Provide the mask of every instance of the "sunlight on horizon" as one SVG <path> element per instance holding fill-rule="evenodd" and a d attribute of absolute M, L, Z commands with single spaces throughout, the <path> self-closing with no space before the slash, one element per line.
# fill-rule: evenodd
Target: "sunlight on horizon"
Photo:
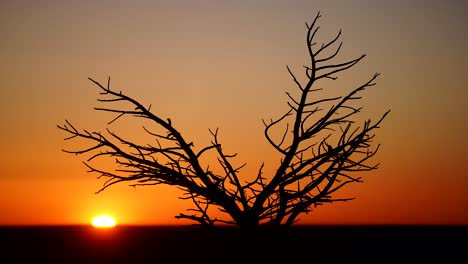
<path fill-rule="evenodd" d="M 116 226 L 116 221 L 114 217 L 107 215 L 101 215 L 93 218 L 92 222 L 92 226 L 96 227 L 97 228 L 111 228 Z"/>

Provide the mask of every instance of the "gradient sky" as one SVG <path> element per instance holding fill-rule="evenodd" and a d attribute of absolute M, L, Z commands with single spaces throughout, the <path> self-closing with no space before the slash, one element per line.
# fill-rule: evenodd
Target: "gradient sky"
<path fill-rule="evenodd" d="M 88 223 L 95 214 L 110 213 L 124 224 L 179 224 L 174 216 L 191 206 L 177 199 L 178 190 L 160 186 L 134 189 L 123 184 L 96 195 L 102 183 L 82 165 L 83 157 L 63 153 L 60 149 L 78 147 L 63 140 L 66 135 L 55 127 L 67 118 L 80 128 L 100 131 L 112 117 L 92 110 L 99 92 L 88 80 L 88 76 L 104 82 L 110 74 L 114 88 L 153 106 L 154 111 L 171 118 L 182 134 L 199 146 L 210 144 L 209 128 L 220 127 L 220 139 L 226 150 L 238 153 L 239 163 L 248 162 L 241 175 L 252 175 L 264 160 L 267 164 L 266 172 L 273 170 L 278 161 L 273 148 L 264 140 L 261 118 L 275 118 L 287 109 L 285 92 L 293 89 L 294 84 L 286 70 L 286 64 L 298 72 L 307 59 L 304 23 L 312 20 L 318 11 L 322 12 L 320 40 L 326 41 L 342 28 L 343 60 L 367 53 L 366 59 L 346 74 L 346 84 L 355 85 L 367 80 L 376 72 L 381 73 L 376 86 L 365 94 L 363 117 L 377 117 L 388 109 L 393 110 L 377 132 L 376 143 L 383 144 L 374 161 L 382 163 L 380 168 L 365 177 L 364 183 L 351 185 L 340 195 L 357 197 L 355 201 L 319 206 L 313 213 L 301 217 L 302 223 L 345 224 L 468 224 L 468 175 L 464 166 L 468 161 L 468 129 L 467 108 L 468 60 L 467 3 L 458 0 L 440 1 L 313 0 L 271 1 L 169 1 L 103 1 L 1 0 L 0 5 L 0 92 L 0 225 L 29 224 L 65 224 Z M 139 123 L 127 122 L 118 130 L 133 136 L 140 127 Z"/>

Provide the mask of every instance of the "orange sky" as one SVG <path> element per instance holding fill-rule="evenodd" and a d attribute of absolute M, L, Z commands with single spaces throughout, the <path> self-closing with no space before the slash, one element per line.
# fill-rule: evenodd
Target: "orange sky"
<path fill-rule="evenodd" d="M 466 4 L 461 1 L 345 1 L 268 1 L 264 0 L 242 1 L 24 1 L 2 0 L 0 4 L 0 75 L 0 146 L 0 225 L 90 223 L 92 216 L 107 212 L 126 224 L 179 224 L 173 217 L 191 206 L 177 199 L 178 193 L 175 189 L 162 186 L 133 189 L 124 185 L 114 187 L 96 195 L 102 183 L 89 174 L 81 162 L 86 158 L 64 154 L 60 149 L 75 146 L 63 141 L 65 134 L 55 127 L 67 118 L 78 127 L 93 130 L 102 129 L 111 116 L 93 111 L 99 91 L 86 79 L 92 77 L 103 82 L 110 74 L 114 87 L 148 104 L 161 115 L 170 117 L 184 135 L 200 146 L 210 144 L 209 128 L 220 128 L 220 139 L 226 149 L 239 154 L 239 163 L 248 162 L 241 175 L 250 176 L 264 160 L 270 172 L 278 161 L 274 151 L 264 138 L 262 119 L 274 118 L 287 109 L 285 92 L 294 85 L 284 66 L 300 70 L 306 59 L 304 22 L 310 22 L 318 10 L 324 15 L 319 22 L 324 41 L 343 28 L 343 51 L 340 58 L 351 58 L 367 53 L 368 57 L 345 76 L 348 84 L 359 84 L 376 72 L 382 72 L 376 87 L 366 93 L 364 114 L 375 118 L 388 109 L 393 110 L 378 132 L 376 140 L 383 145 L 374 160 L 381 163 L 380 169 L 367 176 L 364 183 L 351 185 L 340 194 L 358 197 L 355 201 L 322 206 L 309 215 L 301 216 L 302 223 L 351 224 L 468 224 L 467 174 L 463 166 L 467 161 L 468 111 L 466 107 L 468 76 L 465 71 L 468 67 Z M 134 127 L 121 127 L 119 131 L 133 135 L 139 124 Z"/>

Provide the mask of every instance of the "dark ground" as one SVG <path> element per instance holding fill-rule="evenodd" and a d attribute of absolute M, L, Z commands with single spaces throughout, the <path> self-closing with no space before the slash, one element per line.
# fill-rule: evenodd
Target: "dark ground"
<path fill-rule="evenodd" d="M 251 239 L 242 239 L 234 228 L 222 228 L 215 232 L 195 227 L 168 227 L 156 226 L 152 227 L 122 226 L 111 229 L 98 229 L 87 226 L 51 226 L 47 227 L 0 227 L 0 263 L 219 263 L 238 263 L 242 264 L 255 263 L 468 263 L 468 226 L 296 226 L 284 234 L 274 234 L 266 231 Z"/>

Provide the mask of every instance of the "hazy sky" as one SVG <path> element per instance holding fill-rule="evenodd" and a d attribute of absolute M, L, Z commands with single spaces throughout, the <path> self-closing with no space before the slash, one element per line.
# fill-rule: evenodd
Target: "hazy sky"
<path fill-rule="evenodd" d="M 66 135 L 55 127 L 67 118 L 80 128 L 101 131 L 112 116 L 91 110 L 97 103 L 98 90 L 87 80 L 88 76 L 104 82 L 111 75 L 113 87 L 153 106 L 153 110 L 171 119 L 183 134 L 200 146 L 210 144 L 209 128 L 220 128 L 220 139 L 227 150 L 238 153 L 239 163 L 248 162 L 242 173 L 247 177 L 256 171 L 263 160 L 267 163 L 267 171 L 272 171 L 278 160 L 273 148 L 264 140 L 262 118 L 274 118 L 287 110 L 285 93 L 295 86 L 286 70 L 286 64 L 302 75 L 301 68 L 307 61 L 304 23 L 312 21 L 318 11 L 322 13 L 319 40 L 327 41 L 342 28 L 343 51 L 340 55 L 344 60 L 367 54 L 366 60 L 346 73 L 343 91 L 368 80 L 376 71 L 381 73 L 376 86 L 365 93 L 363 118 L 379 116 L 389 108 L 392 112 L 377 132 L 376 143 L 383 144 L 374 161 L 381 163 L 380 169 L 365 177 L 364 183 L 351 185 L 341 195 L 358 197 L 352 202 L 322 206 L 303 218 L 302 223 L 403 224 L 468 224 L 468 177 L 465 167 L 467 163 L 468 131 L 467 107 L 468 61 L 467 3 L 463 1 L 380 1 L 376 0 L 292 1 L 187 1 L 103 1 L 1 0 L 0 5 L 0 88 L 0 224 L 43 224 L 88 223 L 93 215 L 101 213 L 114 214 L 120 222 L 131 224 L 179 224 L 173 217 L 190 206 L 177 199 L 178 192 L 172 188 L 161 187 L 133 188 L 121 185 L 95 195 L 101 184 L 81 163 L 86 158 L 63 153 L 60 149 L 80 146 L 62 140 Z M 132 135 L 141 127 L 139 123 L 126 122 L 117 130 Z"/>

